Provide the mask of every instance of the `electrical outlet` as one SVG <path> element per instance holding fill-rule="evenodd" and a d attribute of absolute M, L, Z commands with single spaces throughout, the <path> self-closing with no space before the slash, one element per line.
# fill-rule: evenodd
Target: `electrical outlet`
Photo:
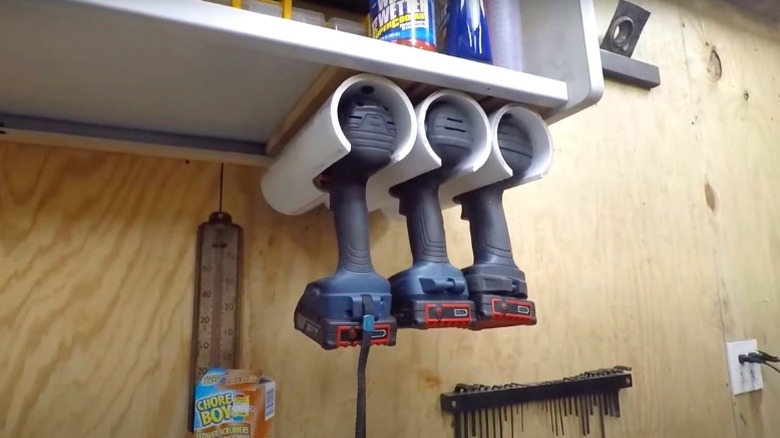
<path fill-rule="evenodd" d="M 733 395 L 759 390 L 763 388 L 763 381 L 760 364 L 747 363 L 741 364 L 738 359 L 740 355 L 745 355 L 758 350 L 757 342 L 754 338 L 753 340 L 738 341 L 726 343 L 727 362 L 729 374 L 730 387 Z"/>

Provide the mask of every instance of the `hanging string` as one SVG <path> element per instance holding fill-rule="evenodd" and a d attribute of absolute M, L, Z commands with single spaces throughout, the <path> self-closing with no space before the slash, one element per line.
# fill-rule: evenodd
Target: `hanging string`
<path fill-rule="evenodd" d="M 221 163 L 220 172 L 219 193 L 219 212 L 221 213 L 223 210 L 223 198 L 224 176 L 224 163 Z"/>

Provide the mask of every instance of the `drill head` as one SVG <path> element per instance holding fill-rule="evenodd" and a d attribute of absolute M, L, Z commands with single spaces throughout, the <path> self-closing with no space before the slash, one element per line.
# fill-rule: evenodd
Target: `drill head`
<path fill-rule="evenodd" d="M 517 178 L 522 178 L 530 166 L 533 155 L 533 150 L 530 138 L 528 134 L 513 118 L 511 113 L 503 116 L 498 128 L 498 143 L 502 156 L 507 164 L 513 171 L 513 180 Z"/>
<path fill-rule="evenodd" d="M 446 102 L 441 102 L 432 106 L 427 113 L 426 120 L 427 137 L 435 153 L 441 158 L 442 164 L 439 171 L 446 174 L 455 170 L 467 159 L 473 146 L 474 136 L 466 112 L 457 106 Z"/>
<path fill-rule="evenodd" d="M 340 125 L 345 136 L 351 145 L 351 150 L 347 155 L 332 165 L 323 173 L 329 180 L 350 181 L 364 181 L 379 170 L 389 164 L 396 147 L 396 128 L 388 108 L 364 95 L 354 99 L 346 100 L 340 104 L 338 112 Z"/>

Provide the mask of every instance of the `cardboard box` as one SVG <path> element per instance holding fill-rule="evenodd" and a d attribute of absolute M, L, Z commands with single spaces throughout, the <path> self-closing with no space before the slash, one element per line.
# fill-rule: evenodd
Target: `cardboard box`
<path fill-rule="evenodd" d="M 202 378 L 199 384 L 195 386 L 193 431 L 195 438 L 273 438 L 273 419 L 275 412 L 275 382 L 262 374 L 260 370 L 231 370 L 211 368 Z"/>

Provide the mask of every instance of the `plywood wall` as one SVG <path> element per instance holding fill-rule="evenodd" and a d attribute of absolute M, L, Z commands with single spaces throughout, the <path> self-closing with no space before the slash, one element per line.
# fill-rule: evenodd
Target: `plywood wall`
<path fill-rule="evenodd" d="M 664 84 L 650 93 L 608 82 L 604 99 L 594 108 L 554 126 L 555 164 L 547 179 L 507 193 L 507 214 L 518 262 L 528 275 L 530 292 L 540 311 L 538 327 L 476 333 L 460 331 L 401 332 L 396 348 L 373 348 L 369 368 L 369 437 L 448 437 L 448 418 L 439 414 L 438 395 L 459 382 L 505 383 L 549 379 L 619 363 L 635 367 L 635 388 L 623 392 L 623 419 L 606 421 L 609 437 L 777 437 L 780 433 L 780 376 L 765 371 L 766 390 L 732 399 L 727 384 L 723 340 L 754 338 L 769 351 L 780 352 L 780 155 L 780 31 L 729 14 L 734 11 L 705 1 L 676 3 L 644 0 L 653 15 L 635 56 L 660 65 Z M 219 165 L 7 143 L 0 143 L 0 408 L 0 437 L 185 437 L 195 227 L 217 206 Z M 261 199 L 258 169 L 227 166 L 225 207 L 245 229 L 246 265 L 242 366 L 262 367 L 279 382 L 278 437 L 349 437 L 353 427 L 356 351 L 324 352 L 292 329 L 292 310 L 307 281 L 330 274 L 337 253 L 328 214 L 323 210 L 293 218 L 276 215 Z M 375 266 L 387 276 L 410 264 L 404 225 L 374 216 L 371 228 Z M 467 224 L 452 209 L 445 214 L 451 260 L 460 267 L 471 263 Z M 605 30 L 616 1 L 598 1 L 599 28 Z"/>

